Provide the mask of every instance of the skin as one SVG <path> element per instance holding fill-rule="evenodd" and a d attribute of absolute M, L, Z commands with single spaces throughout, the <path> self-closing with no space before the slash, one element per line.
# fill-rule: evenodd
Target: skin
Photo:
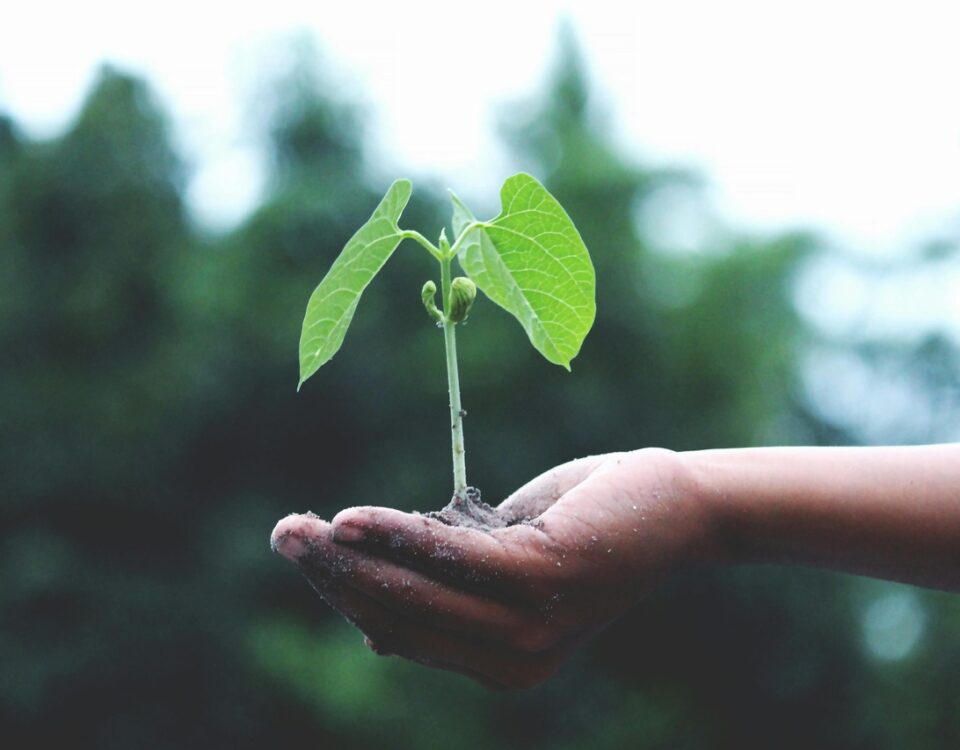
<path fill-rule="evenodd" d="M 777 563 L 810 565 L 960 592 L 960 445 L 875 448 L 764 448 L 676 453 L 656 448 L 590 457 L 563 464 L 534 479 L 501 504 L 501 512 L 534 521 L 488 532 L 446 526 L 432 519 L 387 508 L 361 507 L 344 510 L 329 523 L 309 514 L 289 516 L 278 523 L 271 538 L 274 548 L 296 564 L 324 599 L 361 630 L 375 653 L 399 655 L 429 666 L 459 672 L 492 689 L 519 689 L 537 685 L 554 673 L 579 645 L 627 610 L 669 574 L 690 563 Z"/>

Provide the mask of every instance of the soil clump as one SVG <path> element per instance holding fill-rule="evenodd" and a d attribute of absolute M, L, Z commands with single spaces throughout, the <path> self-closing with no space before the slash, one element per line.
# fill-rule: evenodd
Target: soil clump
<path fill-rule="evenodd" d="M 426 517 L 434 519 L 448 525 L 488 532 L 527 522 L 532 518 L 528 516 L 518 516 L 516 512 L 505 512 L 488 504 L 482 500 L 480 490 L 474 487 L 467 487 L 463 493 L 455 493 L 448 504 L 441 510 L 422 514 Z"/>

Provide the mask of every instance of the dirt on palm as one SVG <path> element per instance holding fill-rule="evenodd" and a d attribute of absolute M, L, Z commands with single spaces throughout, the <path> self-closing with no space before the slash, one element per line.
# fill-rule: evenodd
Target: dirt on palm
<path fill-rule="evenodd" d="M 443 509 L 423 514 L 425 517 L 437 520 L 447 525 L 473 529 L 487 532 L 523 523 L 529 522 L 535 514 L 529 515 L 518 513 L 516 507 L 507 512 L 491 506 L 482 500 L 480 491 L 474 487 L 467 487 L 463 493 L 455 493 L 450 501 Z"/>

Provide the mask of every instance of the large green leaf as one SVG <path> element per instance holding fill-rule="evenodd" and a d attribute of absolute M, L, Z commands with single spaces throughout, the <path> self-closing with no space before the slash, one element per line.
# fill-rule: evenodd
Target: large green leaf
<path fill-rule="evenodd" d="M 461 246 L 459 260 L 466 273 L 489 298 L 516 317 L 525 330 L 533 346 L 549 361 L 569 369 L 594 321 L 595 315 L 595 273 L 586 247 L 571 219 L 553 196 L 532 176 L 522 173 L 510 177 L 501 188 L 501 213 L 494 219 L 471 231 Z M 457 197 L 453 195 L 455 235 L 459 235 L 475 218 Z"/>
<path fill-rule="evenodd" d="M 362 293 L 402 240 L 402 234 L 397 222 L 411 195 L 412 186 L 409 180 L 402 179 L 394 182 L 370 218 L 351 238 L 309 299 L 303 324 L 299 348 L 300 376 L 298 388 L 339 350 Z"/>

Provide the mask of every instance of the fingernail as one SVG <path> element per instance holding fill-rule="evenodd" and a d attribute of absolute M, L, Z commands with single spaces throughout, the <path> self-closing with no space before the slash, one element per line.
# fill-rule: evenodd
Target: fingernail
<path fill-rule="evenodd" d="M 332 536 L 335 542 L 350 543 L 357 543 L 363 541 L 366 535 L 364 530 L 360 527 L 344 523 L 340 523 L 334 527 Z"/>
<path fill-rule="evenodd" d="M 292 562 L 296 562 L 304 554 L 306 547 L 302 539 L 298 536 L 294 534 L 289 533 L 281 536 L 273 542 L 274 549 L 286 558 Z"/>

